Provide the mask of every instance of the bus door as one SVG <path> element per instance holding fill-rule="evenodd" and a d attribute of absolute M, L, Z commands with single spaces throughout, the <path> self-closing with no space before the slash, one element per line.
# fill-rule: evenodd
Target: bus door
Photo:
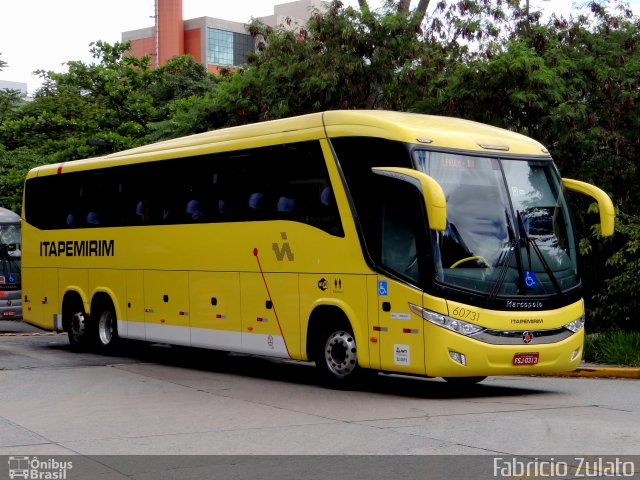
<path fill-rule="evenodd" d="M 377 274 L 377 285 L 380 361 L 382 370 L 386 369 L 417 374 L 425 374 L 424 326 L 423 319 L 411 312 L 411 305 L 423 307 L 423 290 L 418 287 L 425 262 L 427 231 L 423 212 L 422 199 L 418 190 L 411 185 L 391 178 L 381 179 L 380 197 L 376 217 L 375 228 L 369 231 L 375 234 L 376 242 L 372 243 L 377 261 L 388 274 Z"/>
<path fill-rule="evenodd" d="M 381 370 L 390 370 L 418 374 L 425 374 L 424 327 L 424 321 L 410 310 L 409 304 L 422 306 L 422 292 L 382 275 L 378 275 L 377 285 L 378 291 L 378 303 L 379 335 Z"/>

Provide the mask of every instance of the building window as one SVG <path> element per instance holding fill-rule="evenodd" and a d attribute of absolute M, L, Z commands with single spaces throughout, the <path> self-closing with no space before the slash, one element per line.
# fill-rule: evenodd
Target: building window
<path fill-rule="evenodd" d="M 207 34 L 207 63 L 215 65 L 236 66 L 246 63 L 248 51 L 255 51 L 253 38 L 249 35 L 209 28 Z"/>

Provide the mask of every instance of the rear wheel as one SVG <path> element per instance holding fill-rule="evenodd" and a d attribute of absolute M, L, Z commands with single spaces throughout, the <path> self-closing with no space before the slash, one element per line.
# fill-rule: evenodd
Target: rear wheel
<path fill-rule="evenodd" d="M 91 324 L 93 332 L 93 340 L 99 350 L 106 351 L 111 350 L 118 344 L 117 321 L 114 310 L 111 305 L 100 304 L 94 310 L 94 314 L 92 314 L 92 320 Z"/>
<path fill-rule="evenodd" d="M 88 347 L 89 339 L 88 327 L 84 311 L 77 311 L 71 315 L 67 330 L 69 342 L 72 349 L 78 351 L 86 349 Z"/>

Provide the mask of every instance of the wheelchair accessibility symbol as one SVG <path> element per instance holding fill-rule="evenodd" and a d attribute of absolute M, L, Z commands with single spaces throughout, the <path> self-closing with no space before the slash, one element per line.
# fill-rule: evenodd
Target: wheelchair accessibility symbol
<path fill-rule="evenodd" d="M 378 295 L 381 296 L 388 296 L 388 282 L 385 280 L 379 280 L 378 283 Z"/>
<path fill-rule="evenodd" d="M 534 271 L 529 271 L 525 270 L 524 273 L 524 279 L 526 288 L 532 289 L 537 287 L 538 285 L 536 275 Z"/>

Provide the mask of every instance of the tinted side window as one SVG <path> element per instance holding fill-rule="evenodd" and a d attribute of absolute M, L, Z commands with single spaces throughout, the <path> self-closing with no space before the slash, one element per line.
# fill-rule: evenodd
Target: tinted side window
<path fill-rule="evenodd" d="M 28 222 L 42 229 L 87 228 L 98 226 L 119 226 L 275 220 L 279 219 L 303 222 L 338 236 L 344 235 L 319 142 L 314 141 L 218 154 L 214 154 L 100 169 L 30 179 L 26 184 L 25 211 Z"/>
<path fill-rule="evenodd" d="M 381 184 L 381 177 L 372 172 L 372 167 L 401 167 L 412 168 L 411 158 L 408 148 L 400 142 L 368 137 L 345 137 L 332 139 L 331 141 L 347 183 L 348 188 L 364 238 L 366 248 L 373 257 L 377 257 L 376 264 L 380 261 L 379 253 L 380 233 Z"/>
<path fill-rule="evenodd" d="M 407 279 L 416 285 L 424 284 L 430 260 L 430 249 L 428 248 L 427 225 L 422 197 L 418 189 L 413 186 L 399 180 L 388 178 L 381 178 L 381 188 L 380 211 L 379 215 L 380 241 L 375 253 L 377 261 L 388 270 L 399 276 Z"/>

